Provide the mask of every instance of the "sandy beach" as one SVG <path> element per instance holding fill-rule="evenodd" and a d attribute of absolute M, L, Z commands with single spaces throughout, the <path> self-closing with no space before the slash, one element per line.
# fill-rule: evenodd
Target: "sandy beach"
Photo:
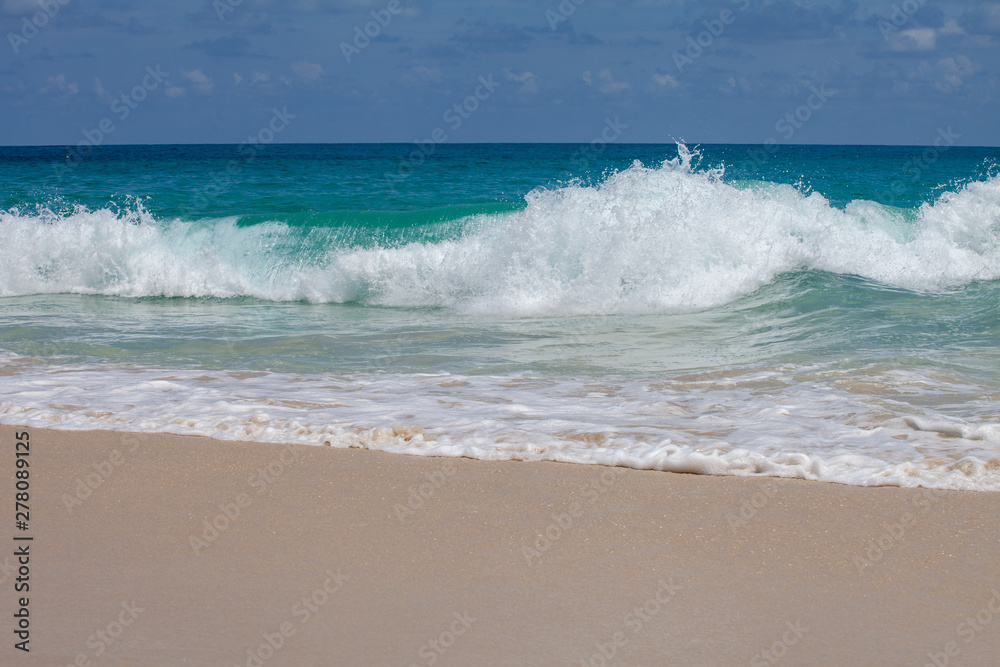
<path fill-rule="evenodd" d="M 882 665 L 989 665 L 1000 655 L 1000 575 L 998 498 L 993 493 L 857 487 L 797 480 L 702 476 L 554 463 L 494 462 L 395 455 L 376 451 L 215 441 L 196 437 L 0 428 L 9 539 L 30 534 L 30 654 L 15 649 L 17 556 L 5 549 L 0 607 L 9 627 L 1 654 L 3 664 L 48 665 Z M 30 526 L 26 532 L 13 528 L 15 435 L 26 431 L 30 438 Z"/>

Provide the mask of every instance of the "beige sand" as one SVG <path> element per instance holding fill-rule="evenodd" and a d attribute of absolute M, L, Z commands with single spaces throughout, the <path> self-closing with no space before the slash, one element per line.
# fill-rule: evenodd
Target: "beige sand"
<path fill-rule="evenodd" d="M 30 655 L 14 650 L 16 557 L 3 562 L 0 610 L 6 620 L 0 663 L 34 665 L 848 665 L 998 664 L 1000 657 L 1000 500 L 997 494 L 852 487 L 794 480 L 698 476 L 575 465 L 410 457 L 370 451 L 221 442 L 198 438 L 31 430 Z M 8 545 L 14 545 L 13 495 L 14 428 L 0 428 Z"/>

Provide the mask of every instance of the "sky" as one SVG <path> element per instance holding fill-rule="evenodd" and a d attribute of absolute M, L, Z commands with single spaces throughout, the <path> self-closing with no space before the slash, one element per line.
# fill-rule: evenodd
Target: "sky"
<path fill-rule="evenodd" d="M 811 2 L 780 0 L 722 0 L 704 3 L 672 0 L 282 0 L 0 0 L 0 145 L 240 143 L 250 138 L 278 142 L 587 142 L 600 138 L 628 143 L 929 144 L 942 137 L 955 145 L 1000 146 L 1000 3 L 917 0 Z"/>

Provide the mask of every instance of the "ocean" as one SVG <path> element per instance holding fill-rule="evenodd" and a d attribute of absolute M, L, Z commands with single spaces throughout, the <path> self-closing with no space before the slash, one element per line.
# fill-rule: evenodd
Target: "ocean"
<path fill-rule="evenodd" d="M 557 461 L 708 474 L 778 476 L 851 484 L 1000 491 L 1000 149 L 957 147 L 941 141 L 928 147 L 573 144 L 103 146 L 84 151 L 59 147 L 0 147 L 0 422 L 37 427 L 193 434 L 231 440 L 359 447 L 417 455 Z"/>

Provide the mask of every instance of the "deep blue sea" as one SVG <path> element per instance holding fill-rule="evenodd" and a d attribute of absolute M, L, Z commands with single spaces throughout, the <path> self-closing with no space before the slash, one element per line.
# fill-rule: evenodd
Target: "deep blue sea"
<path fill-rule="evenodd" d="M 0 422 L 52 428 L 171 432 L 242 440 L 361 447 L 411 454 L 562 461 L 715 474 L 787 476 L 852 484 L 1000 490 L 1000 149 L 955 147 L 498 144 L 438 145 L 328 145 L 95 147 L 88 155 L 61 147 L 0 148 Z"/>

